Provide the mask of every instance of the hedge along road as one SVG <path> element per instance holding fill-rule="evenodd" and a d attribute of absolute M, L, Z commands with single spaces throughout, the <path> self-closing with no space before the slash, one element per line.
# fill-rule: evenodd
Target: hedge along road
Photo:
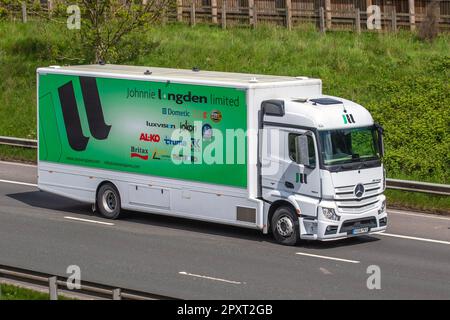
<path fill-rule="evenodd" d="M 328 243 L 304 242 L 296 247 L 284 247 L 273 242 L 271 238 L 256 231 L 148 214 L 130 213 L 123 219 L 114 221 L 106 220 L 92 214 L 90 206 L 36 190 L 36 167 L 4 163 L 0 163 L 0 263 L 64 276 L 68 265 L 77 265 L 81 267 L 82 279 L 181 298 L 272 298 L 276 299 L 393 298 L 430 298 L 450 299 L 450 218 L 402 211 L 390 211 L 388 234 L 367 236 Z M 381 289 L 368 289 L 367 280 L 379 266 Z"/>

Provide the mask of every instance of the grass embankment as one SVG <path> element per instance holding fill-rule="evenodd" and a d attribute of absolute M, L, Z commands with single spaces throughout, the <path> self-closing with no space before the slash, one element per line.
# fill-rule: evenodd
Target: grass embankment
<path fill-rule="evenodd" d="M 49 294 L 33 290 L 12 285 L 8 284 L 0 284 L 0 300 L 49 300 Z M 57 300 L 71 300 L 66 297 L 59 295 Z"/>
<path fill-rule="evenodd" d="M 224 31 L 216 27 L 200 25 L 193 28 L 177 24 L 171 24 L 129 36 L 117 55 L 116 63 L 181 68 L 190 68 L 196 66 L 203 70 L 214 70 L 286 75 L 304 75 L 323 79 L 324 93 L 348 98 L 366 106 L 377 121 L 384 126 L 386 150 L 385 163 L 389 177 L 443 183 L 450 183 L 450 81 L 450 34 L 442 34 L 432 43 L 423 43 L 408 31 L 395 34 L 364 33 L 359 36 L 349 32 L 332 32 L 322 36 L 312 28 L 304 27 L 288 31 L 281 27 L 261 26 L 254 30 L 247 28 L 232 28 Z M 76 33 L 65 29 L 63 24 L 31 22 L 27 24 L 0 22 L 0 83 L 0 135 L 36 138 L 35 91 L 35 67 L 56 64 L 77 64 L 84 63 Z M 399 192 L 388 192 L 390 203 L 414 203 L 415 208 L 438 207 L 450 212 L 450 199 L 442 197 L 435 197 Z M 5 148 L 0 150 L 0 158 L 33 158 L 32 153 Z"/>

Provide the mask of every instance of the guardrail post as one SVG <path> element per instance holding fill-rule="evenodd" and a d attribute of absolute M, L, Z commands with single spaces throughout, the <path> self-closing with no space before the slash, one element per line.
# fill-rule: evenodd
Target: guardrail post
<path fill-rule="evenodd" d="M 361 26 L 360 15 L 360 11 L 358 7 L 355 11 L 355 26 L 357 34 L 361 34 Z"/>
<path fill-rule="evenodd" d="M 122 296 L 121 298 L 121 289 L 119 288 L 115 289 L 113 291 L 113 300 L 121 300 Z"/>
<path fill-rule="evenodd" d="M 397 32 L 397 20 L 395 7 L 392 12 L 391 20 L 392 22 L 392 30 L 393 32 Z"/>
<path fill-rule="evenodd" d="M 211 0 L 211 8 L 212 22 L 213 24 L 217 24 L 218 23 L 217 10 L 217 0 Z"/>
<path fill-rule="evenodd" d="M 290 31 L 292 28 L 292 4 L 291 0 L 285 0 L 286 14 L 286 26 Z"/>
<path fill-rule="evenodd" d="M 322 7 L 320 7 L 319 12 L 319 25 L 320 31 L 321 33 L 325 33 L 325 25 L 324 8 Z"/>
<path fill-rule="evenodd" d="M 57 277 L 55 276 L 53 276 L 48 278 L 49 288 L 49 292 L 50 300 L 58 300 L 58 296 L 57 281 Z"/>
<path fill-rule="evenodd" d="M 326 27 L 327 29 L 331 29 L 332 18 L 331 7 L 331 0 L 325 0 L 325 7 L 326 23 Z"/>
<path fill-rule="evenodd" d="M 227 0 L 223 0 L 222 5 L 222 13 L 221 17 L 222 29 L 226 29 L 226 25 L 227 23 L 226 21 L 227 17 L 226 19 L 227 4 Z"/>
<path fill-rule="evenodd" d="M 26 2 L 24 1 L 23 0 L 21 4 L 22 10 L 22 21 L 23 23 L 27 23 L 27 11 Z"/>
<path fill-rule="evenodd" d="M 196 16 L 195 18 L 196 13 L 195 0 L 193 0 L 191 4 L 190 21 L 191 26 L 195 26 L 196 22 Z"/>
<path fill-rule="evenodd" d="M 177 20 L 178 22 L 182 22 L 183 18 L 183 0 L 177 0 Z"/>
<path fill-rule="evenodd" d="M 54 7 L 53 2 L 53 0 L 47 0 L 48 14 L 50 18 L 52 16 L 52 12 Z"/>
<path fill-rule="evenodd" d="M 255 4 L 255 0 L 248 0 L 249 9 L 248 12 L 249 16 L 249 20 L 250 26 L 255 27 L 256 25 L 256 15 Z"/>
<path fill-rule="evenodd" d="M 416 27 L 415 24 L 416 19 L 415 14 L 415 1 L 413 0 L 408 0 L 409 12 L 409 16 L 410 30 L 413 31 L 414 31 Z"/>

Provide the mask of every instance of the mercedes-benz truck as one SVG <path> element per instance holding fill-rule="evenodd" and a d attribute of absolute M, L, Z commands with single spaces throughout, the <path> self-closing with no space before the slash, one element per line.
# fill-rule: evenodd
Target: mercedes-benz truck
<path fill-rule="evenodd" d="M 197 68 L 191 70 L 99 64 L 82 66 L 52 66 L 37 69 L 38 119 L 38 187 L 42 190 L 91 204 L 104 218 L 116 219 L 124 209 L 232 225 L 260 230 L 264 233 L 272 233 L 275 239 L 282 244 L 293 245 L 302 239 L 315 240 L 332 240 L 384 231 L 387 225 L 386 203 L 384 194 L 385 176 L 382 162 L 383 150 L 382 129 L 363 106 L 345 99 L 323 95 L 321 79 L 204 71 Z"/>

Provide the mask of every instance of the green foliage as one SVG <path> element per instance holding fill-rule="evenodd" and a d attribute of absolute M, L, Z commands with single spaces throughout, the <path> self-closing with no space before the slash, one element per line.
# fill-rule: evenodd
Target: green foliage
<path fill-rule="evenodd" d="M 388 207 L 392 208 L 409 209 L 415 210 L 423 212 L 429 212 L 448 215 L 450 214 L 450 197 L 448 196 L 427 194 L 423 193 L 413 192 L 408 192 L 397 190 L 388 190 L 384 191 L 387 198 L 387 203 Z"/>
<path fill-rule="evenodd" d="M 49 300 L 49 294 L 36 291 L 25 288 L 22 288 L 17 286 L 6 284 L 0 284 L 0 300 Z M 73 300 L 61 295 L 58 295 L 58 300 Z"/>
<path fill-rule="evenodd" d="M 0 6 L 0 20 L 1 20 L 7 17 L 8 15 L 8 10 L 5 8 Z"/>

